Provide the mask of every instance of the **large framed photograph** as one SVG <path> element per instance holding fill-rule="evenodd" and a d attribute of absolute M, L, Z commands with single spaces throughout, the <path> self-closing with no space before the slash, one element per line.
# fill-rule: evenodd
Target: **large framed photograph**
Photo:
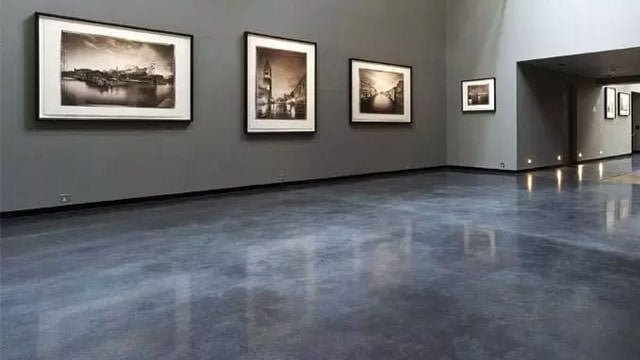
<path fill-rule="evenodd" d="M 484 79 L 465 80 L 461 82 L 462 100 L 462 109 L 463 113 L 472 112 L 496 112 L 496 78 L 486 78 Z"/>
<path fill-rule="evenodd" d="M 618 95 L 618 115 L 621 116 L 629 116 L 630 114 L 630 95 L 629 93 L 619 92 Z"/>
<path fill-rule="evenodd" d="M 357 59 L 350 59 L 350 94 L 351 122 L 356 123 L 368 122 L 375 123 L 412 123 L 412 67 L 400 65 Z"/>
<path fill-rule="evenodd" d="M 38 118 L 44 120 L 169 120 L 192 121 L 192 35 L 99 22 L 42 13 L 36 13 L 38 88 Z"/>
<path fill-rule="evenodd" d="M 316 43 L 248 32 L 245 32 L 246 64 L 246 133 L 309 132 L 316 132 Z"/>
<path fill-rule="evenodd" d="M 605 119 L 615 119 L 616 115 L 616 89 L 611 87 L 605 87 L 604 89 L 605 115 Z"/>

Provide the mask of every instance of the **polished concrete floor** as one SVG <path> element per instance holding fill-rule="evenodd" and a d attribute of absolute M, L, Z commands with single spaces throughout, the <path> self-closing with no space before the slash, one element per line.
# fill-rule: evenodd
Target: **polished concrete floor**
<path fill-rule="evenodd" d="M 640 359 L 640 185 L 609 183 L 606 179 L 640 169 L 639 156 L 569 168 L 516 175 L 457 171 L 436 171 L 289 187 L 271 190 L 103 208 L 2 220 L 1 359 L 518 359 Z"/>

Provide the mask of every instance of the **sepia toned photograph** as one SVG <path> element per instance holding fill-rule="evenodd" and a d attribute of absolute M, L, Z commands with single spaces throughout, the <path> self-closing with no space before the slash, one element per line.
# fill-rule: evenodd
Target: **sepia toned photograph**
<path fill-rule="evenodd" d="M 356 123 L 412 123 L 411 89 L 412 73 L 412 68 L 408 66 L 358 59 L 350 59 L 350 82 L 351 122 Z"/>
<path fill-rule="evenodd" d="M 630 114 L 630 94 L 621 92 L 618 95 L 618 115 L 621 116 L 629 116 Z"/>
<path fill-rule="evenodd" d="M 38 55 L 37 100 L 39 107 L 37 118 L 41 120 L 124 120 L 191 121 L 193 113 L 192 94 L 192 43 L 193 35 L 81 19 L 41 13 L 36 13 Z"/>
<path fill-rule="evenodd" d="M 467 100 L 469 105 L 489 105 L 489 85 L 485 84 L 483 85 L 472 85 L 468 87 L 468 93 Z"/>
<path fill-rule="evenodd" d="M 175 107 L 175 57 L 173 45 L 142 42 L 114 37 L 62 31 L 61 50 L 61 104 L 68 106 L 112 106 L 170 108 Z"/>
<path fill-rule="evenodd" d="M 605 119 L 615 119 L 616 115 L 616 89 L 611 87 L 604 87 L 605 97 Z"/>
<path fill-rule="evenodd" d="M 404 114 L 404 77 L 403 73 L 386 71 L 381 71 L 361 68 L 359 70 L 360 84 L 359 88 L 360 100 L 360 112 L 374 114 Z"/>
<path fill-rule="evenodd" d="M 462 112 L 493 112 L 496 110 L 495 95 L 495 78 L 484 78 L 486 79 L 465 80 L 461 82 L 462 92 Z"/>
<path fill-rule="evenodd" d="M 246 65 L 245 71 L 246 133 L 312 133 L 316 131 L 316 43 L 312 42 L 249 32 L 244 32 Z"/>
<path fill-rule="evenodd" d="M 262 47 L 256 47 L 256 72 L 257 76 L 256 93 L 256 114 L 258 119 L 297 120 L 306 118 L 307 95 L 306 72 L 307 74 L 306 53 Z"/>

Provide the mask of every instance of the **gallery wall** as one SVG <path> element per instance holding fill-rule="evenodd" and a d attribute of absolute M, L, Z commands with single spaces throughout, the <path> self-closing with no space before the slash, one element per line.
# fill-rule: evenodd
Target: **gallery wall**
<path fill-rule="evenodd" d="M 384 0 L 272 0 L 266 1 L 244 0 L 227 1 L 205 0 L 139 0 L 135 2 L 120 0 L 3 0 L 0 6 L 1 56 L 1 109 L 2 191 L 1 212 L 59 205 L 59 193 L 69 193 L 74 204 L 263 184 L 445 165 L 445 3 L 439 0 L 410 0 L 395 2 Z M 191 124 L 103 122 L 39 122 L 35 120 L 34 15 L 35 11 L 193 34 L 194 38 L 194 120 Z M 244 134 L 243 34 L 246 30 L 318 42 L 317 133 L 313 135 L 274 134 L 249 136 Z M 409 125 L 350 125 L 349 120 L 348 60 L 350 56 L 413 66 L 414 123 Z"/>
<path fill-rule="evenodd" d="M 588 83 L 580 85 L 577 89 L 577 150 L 583 155 L 582 160 L 590 160 L 632 153 L 632 116 L 618 116 L 614 119 L 604 119 L 604 109 L 605 105 L 604 86 Z M 623 92 L 640 91 L 640 85 L 607 85 L 605 86 L 615 88 L 617 92 Z"/>
<path fill-rule="evenodd" d="M 452 165 L 499 169 L 502 162 L 506 169 L 513 170 L 527 168 L 526 158 L 518 156 L 518 126 L 525 125 L 518 123 L 517 110 L 517 62 L 526 60 L 640 46 L 640 22 L 636 20 L 640 9 L 640 2 L 633 0 L 569 0 L 565 1 L 547 0 L 448 0 L 447 5 L 447 163 Z M 460 80 L 483 77 L 495 76 L 497 80 L 497 109 L 496 113 L 464 114 L 460 111 Z"/>
<path fill-rule="evenodd" d="M 517 116 L 519 125 L 517 129 L 518 153 L 518 159 L 524 159 L 525 164 L 519 164 L 519 168 L 528 167 L 533 168 L 567 164 L 571 158 L 570 151 L 570 132 L 572 131 L 570 123 L 570 98 L 569 89 L 570 85 L 588 80 L 564 73 L 530 65 L 522 65 L 518 67 L 517 90 Z M 531 158 L 531 165 L 527 162 Z"/>

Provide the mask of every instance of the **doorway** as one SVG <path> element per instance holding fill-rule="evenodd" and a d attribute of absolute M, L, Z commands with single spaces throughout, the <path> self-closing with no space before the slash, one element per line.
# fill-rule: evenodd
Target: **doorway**
<path fill-rule="evenodd" d="M 632 92 L 632 143 L 633 152 L 640 152 L 640 93 L 636 92 Z"/>

